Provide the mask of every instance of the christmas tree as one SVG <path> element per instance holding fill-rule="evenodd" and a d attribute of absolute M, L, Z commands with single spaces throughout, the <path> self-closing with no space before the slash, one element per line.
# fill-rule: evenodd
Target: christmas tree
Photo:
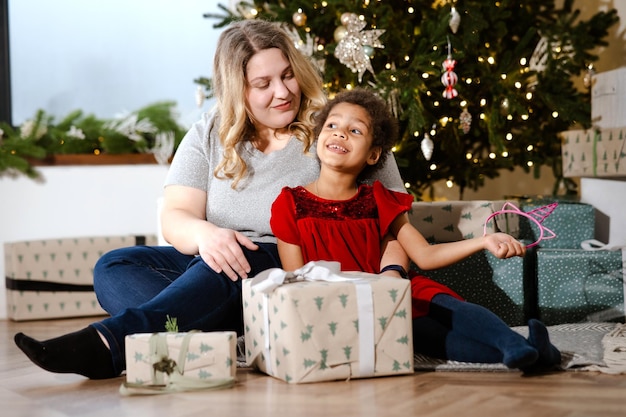
<path fill-rule="evenodd" d="M 573 192 L 575 185 L 562 177 L 560 133 L 575 126 L 587 128 L 591 126 L 589 85 L 598 46 L 606 45 L 605 38 L 610 27 L 618 21 L 616 10 L 600 11 L 586 21 L 579 18 L 579 11 L 573 8 L 573 0 L 565 0 L 559 9 L 551 0 L 455 0 L 328 0 L 320 1 L 260 0 L 238 3 L 234 11 L 220 4 L 223 14 L 206 14 L 219 29 L 234 20 L 259 18 L 282 22 L 300 49 L 317 63 L 323 74 L 328 95 L 356 86 L 371 88 L 387 100 L 399 122 L 401 135 L 394 153 L 407 188 L 419 198 L 430 191 L 434 182 L 444 180 L 460 186 L 461 193 L 469 187 L 475 190 L 483 185 L 485 179 L 497 177 L 501 170 L 519 167 L 538 176 L 540 166 L 551 166 L 557 181 Z M 195 81 L 205 85 L 210 95 L 210 80 L 203 78 Z M 586 82 L 582 92 L 574 83 L 582 77 Z"/>

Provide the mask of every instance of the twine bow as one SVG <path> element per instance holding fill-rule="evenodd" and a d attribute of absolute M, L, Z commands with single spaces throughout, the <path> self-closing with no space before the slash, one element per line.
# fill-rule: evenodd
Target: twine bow
<path fill-rule="evenodd" d="M 152 366 L 153 370 L 152 383 L 147 385 L 127 382 L 123 383 L 120 387 L 120 394 L 125 395 L 156 394 L 163 394 L 173 392 L 226 388 L 234 385 L 234 378 L 217 378 L 201 379 L 189 377 L 184 375 L 185 358 L 188 352 L 190 340 L 193 335 L 198 332 L 193 331 L 188 333 L 184 336 L 181 346 L 177 362 L 169 357 L 169 352 L 166 333 L 156 333 L 150 336 L 150 351 L 153 358 L 156 358 Z M 167 382 L 164 381 L 167 375 Z"/>

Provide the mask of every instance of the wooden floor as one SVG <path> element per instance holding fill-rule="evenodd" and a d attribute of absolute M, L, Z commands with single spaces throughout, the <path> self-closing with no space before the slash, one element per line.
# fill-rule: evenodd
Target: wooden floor
<path fill-rule="evenodd" d="M 334 416 L 422 416 L 489 417 L 493 416 L 572 417 L 622 417 L 626 415 L 626 377 L 590 372 L 562 372 L 544 376 L 524 377 L 516 372 L 482 373 L 476 372 L 420 372 L 409 376 L 291 385 L 248 369 L 239 369 L 235 387 L 223 390 L 148 396 L 120 396 L 118 389 L 124 377 L 101 381 L 93 381 L 74 375 L 48 373 L 31 364 L 12 342 L 14 333 L 21 331 L 35 338 L 44 339 L 82 328 L 94 319 L 66 319 L 50 321 L 20 322 L 0 321 L 0 415 L 4 417 L 25 416 L 31 417 L 94 416 L 119 417 L 152 416 L 253 417 Z"/>

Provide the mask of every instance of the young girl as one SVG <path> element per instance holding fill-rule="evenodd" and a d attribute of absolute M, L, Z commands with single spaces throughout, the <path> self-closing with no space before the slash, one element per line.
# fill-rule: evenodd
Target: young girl
<path fill-rule="evenodd" d="M 285 187 L 272 206 L 271 228 L 278 240 L 278 251 L 284 270 L 295 270 L 311 260 L 340 261 L 343 270 L 382 273 L 390 269 L 402 271 L 400 266 L 380 268 L 382 243 L 387 235 L 395 237 L 412 261 L 425 270 L 445 267 L 485 249 L 501 259 L 525 255 L 525 246 L 508 234 L 498 233 L 461 241 L 431 245 L 409 222 L 406 213 L 411 207 L 412 199 L 409 195 L 388 190 L 379 181 L 371 185 L 360 184 L 361 176 L 368 174 L 383 162 L 395 140 L 397 127 L 387 109 L 385 102 L 366 90 L 357 89 L 338 94 L 319 114 L 314 132 L 318 136 L 317 153 L 321 166 L 319 177 L 307 186 Z M 541 322 L 534 320 L 529 321 L 529 336 L 527 340 L 511 329 L 497 316 L 485 308 L 465 301 L 451 289 L 418 274 L 411 281 L 413 304 L 413 329 L 415 352 L 440 358 L 466 362 L 503 363 L 508 367 L 533 372 L 557 367 L 561 360 L 560 351 L 550 343 L 547 330 Z"/>

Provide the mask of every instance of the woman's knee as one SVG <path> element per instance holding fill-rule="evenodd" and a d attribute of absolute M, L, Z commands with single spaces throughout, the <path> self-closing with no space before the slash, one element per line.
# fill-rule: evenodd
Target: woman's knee
<path fill-rule="evenodd" d="M 134 253 L 136 252 L 134 247 L 132 248 L 118 248 L 105 253 L 99 258 L 94 266 L 93 275 L 94 273 L 94 283 L 105 281 L 118 274 L 118 267 L 121 265 L 131 263 L 136 257 Z"/>
<path fill-rule="evenodd" d="M 94 266 L 93 272 L 94 278 L 94 284 L 104 278 L 108 278 L 110 272 L 114 265 L 118 263 L 121 257 L 116 253 L 122 251 L 119 249 L 114 249 L 114 250 L 104 253 L 97 261 Z"/>
<path fill-rule="evenodd" d="M 94 266 L 93 273 L 93 283 L 96 294 L 100 297 L 105 296 L 110 293 L 118 293 L 125 289 L 128 284 L 129 278 L 132 278 L 134 285 L 139 287 L 143 285 L 143 281 L 153 282 L 153 276 L 155 267 L 154 260 L 155 254 L 153 254 L 150 247 L 140 246 L 118 248 L 105 253 L 100 257 Z"/>

